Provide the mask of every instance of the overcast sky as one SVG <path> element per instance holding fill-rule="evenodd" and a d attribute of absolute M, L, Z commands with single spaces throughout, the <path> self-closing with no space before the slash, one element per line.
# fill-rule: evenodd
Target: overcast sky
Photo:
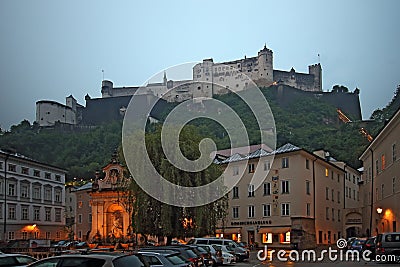
<path fill-rule="evenodd" d="M 294 1 L 223 1 L 219 0 L 185 1 L 136 1 L 38 0 L 32 1 L 0 0 L 0 127 L 5 129 L 26 119 L 32 123 L 35 119 L 35 103 L 39 100 L 52 100 L 65 104 L 65 97 L 71 94 L 82 104 L 87 93 L 92 97 L 101 97 L 102 69 L 106 79 L 113 81 L 115 86 L 128 86 L 141 85 L 154 74 L 168 67 L 186 62 L 199 61 L 211 57 L 217 62 L 255 56 L 265 43 L 274 52 L 274 69 L 289 70 L 293 67 L 297 72 L 308 72 L 308 65 L 317 63 L 319 53 L 323 71 L 323 91 L 330 91 L 335 84 L 346 85 L 352 92 L 356 87 L 360 88 L 360 99 L 363 118 L 367 119 L 375 109 L 384 107 L 391 100 L 400 81 L 399 53 L 400 23 L 399 19 L 400 1 L 376 0 Z"/>

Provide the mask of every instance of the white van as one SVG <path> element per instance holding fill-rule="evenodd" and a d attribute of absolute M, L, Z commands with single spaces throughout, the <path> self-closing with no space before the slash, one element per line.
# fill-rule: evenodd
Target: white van
<path fill-rule="evenodd" d="M 233 250 L 235 255 L 238 259 L 240 261 L 242 261 L 249 258 L 249 250 L 244 249 L 244 248 L 239 246 L 235 241 L 229 239 L 213 238 L 193 238 L 187 242 L 187 244 L 212 245 L 224 245 Z"/>

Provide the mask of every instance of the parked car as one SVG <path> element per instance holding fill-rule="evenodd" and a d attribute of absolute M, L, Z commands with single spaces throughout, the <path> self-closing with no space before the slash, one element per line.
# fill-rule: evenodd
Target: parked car
<path fill-rule="evenodd" d="M 347 245 L 346 249 L 350 249 L 351 245 L 357 238 L 355 237 L 351 237 L 347 239 Z"/>
<path fill-rule="evenodd" d="M 0 266 L 26 266 L 36 261 L 36 259 L 32 257 L 26 255 L 20 254 L 5 254 L 1 253 L 0 256 Z"/>
<path fill-rule="evenodd" d="M 138 251 L 150 251 L 167 250 L 180 252 L 183 257 L 193 263 L 196 267 L 199 266 L 204 266 L 203 258 L 194 251 L 190 246 L 182 245 L 172 245 L 170 246 L 158 246 L 152 247 L 142 248 Z"/>
<path fill-rule="evenodd" d="M 379 234 L 377 235 L 375 243 L 376 245 L 375 249 L 376 255 L 395 255 L 396 257 L 395 261 L 400 262 L 400 232 L 387 232 L 389 233 L 385 233 Z"/>
<path fill-rule="evenodd" d="M 248 249 L 248 245 L 247 242 L 238 242 L 238 245 L 246 249 Z"/>
<path fill-rule="evenodd" d="M 212 245 L 198 245 L 198 246 L 203 248 L 207 250 L 210 253 L 212 261 L 212 265 L 215 266 L 223 264 L 223 261 L 222 252 L 220 248 L 216 248 Z"/>
<path fill-rule="evenodd" d="M 231 264 L 237 261 L 237 256 L 234 255 L 234 251 L 229 249 L 228 248 L 226 245 L 212 245 L 214 248 L 220 250 L 222 255 L 221 255 L 223 260 L 222 263 L 223 264 Z"/>
<path fill-rule="evenodd" d="M 203 258 L 203 261 L 206 266 L 211 266 L 213 265 L 213 261 L 211 255 L 208 250 L 198 245 L 186 245 L 192 248 L 196 253 L 197 254 Z"/>
<path fill-rule="evenodd" d="M 349 250 L 356 250 L 360 252 L 363 250 L 364 242 L 365 244 L 366 240 L 365 238 L 356 238 L 351 244 Z"/>
<path fill-rule="evenodd" d="M 375 255 L 375 244 L 376 236 L 375 236 L 368 238 L 365 242 L 363 246 L 363 251 L 369 251 L 371 252 L 370 256 L 371 260 Z"/>
<path fill-rule="evenodd" d="M 234 254 L 239 259 L 237 260 L 242 261 L 249 258 L 249 250 L 244 248 L 240 246 L 234 241 L 229 239 L 211 238 L 194 238 L 190 240 L 189 240 L 187 244 L 196 244 L 198 245 L 203 244 L 207 244 L 214 245 L 212 244 L 221 245 L 225 245 L 230 248 L 234 249 Z"/>
<path fill-rule="evenodd" d="M 137 254 L 127 255 L 117 254 L 119 253 L 111 254 L 105 254 L 95 253 L 93 254 L 84 255 L 74 254 L 66 255 L 50 257 L 45 259 L 39 260 L 27 266 L 32 267 L 47 267 L 51 266 L 64 267 L 78 266 L 83 267 L 90 267 L 94 266 L 99 267 L 148 267 L 149 265 L 142 259 L 141 255 Z"/>
<path fill-rule="evenodd" d="M 140 251 L 137 253 L 141 254 L 143 259 L 148 265 L 153 266 L 179 267 L 193 267 L 193 265 L 189 260 L 189 262 L 185 260 L 185 259 L 179 252 L 168 250 L 162 251 L 164 250 L 161 250 L 157 251 Z"/>

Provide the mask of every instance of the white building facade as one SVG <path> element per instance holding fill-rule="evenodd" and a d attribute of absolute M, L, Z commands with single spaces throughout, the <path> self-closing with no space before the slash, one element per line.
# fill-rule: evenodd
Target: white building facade
<path fill-rule="evenodd" d="M 65 180 L 66 170 L 30 159 L 22 155 L 0 150 L 0 204 L 1 240 L 6 241 L 18 239 L 38 239 L 59 240 L 65 238 L 65 218 L 64 214 L 65 208 Z"/>

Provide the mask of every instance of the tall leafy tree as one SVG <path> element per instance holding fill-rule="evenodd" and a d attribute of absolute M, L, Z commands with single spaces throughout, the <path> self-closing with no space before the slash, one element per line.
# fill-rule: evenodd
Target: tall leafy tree
<path fill-rule="evenodd" d="M 167 243 L 170 243 L 173 237 L 183 238 L 187 236 L 201 236 L 214 233 L 216 225 L 220 219 L 224 218 L 227 206 L 227 199 L 224 197 L 212 203 L 198 207 L 189 208 L 173 206 L 161 202 L 146 194 L 133 180 L 131 188 L 135 197 L 135 208 L 133 218 L 134 230 L 138 233 L 167 237 Z M 160 175 L 174 184 L 185 186 L 197 186 L 204 185 L 209 183 L 221 175 L 221 171 L 219 166 L 213 164 L 203 171 L 197 172 L 186 172 L 175 167 L 165 157 L 161 144 L 161 129 L 159 126 L 155 131 L 146 134 L 146 148 L 153 165 Z M 182 131 L 179 137 L 179 146 L 185 157 L 192 160 L 197 158 L 201 155 L 198 150 L 199 144 L 202 138 L 193 126 L 186 126 Z M 139 161 L 135 166 L 140 166 L 140 160 L 143 155 L 135 155 L 133 158 Z M 152 177 L 148 177 L 150 183 Z M 160 186 L 155 183 L 154 186 Z"/>

